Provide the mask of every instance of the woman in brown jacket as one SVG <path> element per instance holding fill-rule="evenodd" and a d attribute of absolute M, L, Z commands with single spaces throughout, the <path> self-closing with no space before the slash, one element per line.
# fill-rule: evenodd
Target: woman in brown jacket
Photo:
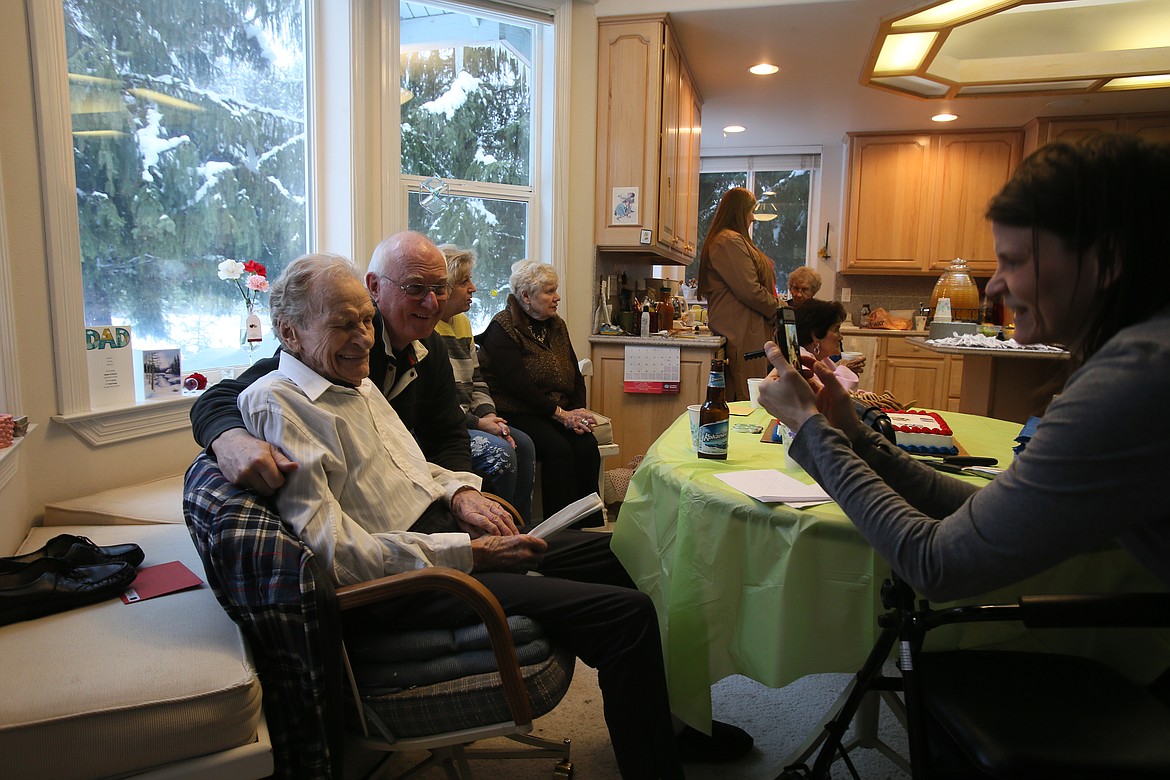
<path fill-rule="evenodd" d="M 728 400 L 748 400 L 747 378 L 765 376 L 770 368 L 765 360 L 748 361 L 743 360 L 743 352 L 761 349 L 765 342 L 774 339 L 778 300 L 773 262 L 754 245 L 749 232 L 756 198 L 748 189 L 737 187 L 725 193 L 716 211 L 702 248 L 698 273 L 698 291 L 708 302 L 708 322 L 712 331 L 726 338 L 726 383 Z"/>

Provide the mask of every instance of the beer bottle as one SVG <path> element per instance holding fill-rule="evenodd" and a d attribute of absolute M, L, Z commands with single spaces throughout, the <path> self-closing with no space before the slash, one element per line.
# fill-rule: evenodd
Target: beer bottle
<path fill-rule="evenodd" d="M 699 411 L 698 457 L 702 459 L 719 459 L 726 460 L 728 451 L 729 427 L 729 410 L 726 400 L 725 380 L 722 359 L 712 359 L 709 377 L 706 400 Z"/>

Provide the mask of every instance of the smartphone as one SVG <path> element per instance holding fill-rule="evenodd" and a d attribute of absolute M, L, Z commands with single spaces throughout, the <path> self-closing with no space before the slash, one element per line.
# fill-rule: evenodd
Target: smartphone
<path fill-rule="evenodd" d="M 797 334 L 797 329 L 794 309 L 786 306 L 778 309 L 778 316 L 776 340 L 789 363 L 800 373 L 804 368 L 800 357 L 800 349 Z"/>

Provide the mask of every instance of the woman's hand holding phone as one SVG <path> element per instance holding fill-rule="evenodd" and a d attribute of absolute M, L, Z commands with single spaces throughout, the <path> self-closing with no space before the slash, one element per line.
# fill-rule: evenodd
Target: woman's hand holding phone
<path fill-rule="evenodd" d="M 760 387 L 759 399 L 761 406 L 795 433 L 808 418 L 818 413 L 824 414 L 828 421 L 851 438 L 861 428 L 852 399 L 837 378 L 832 368 L 812 358 L 804 358 L 799 371 L 788 362 L 779 346 L 773 342 L 765 344 L 765 353 L 773 368 Z"/>

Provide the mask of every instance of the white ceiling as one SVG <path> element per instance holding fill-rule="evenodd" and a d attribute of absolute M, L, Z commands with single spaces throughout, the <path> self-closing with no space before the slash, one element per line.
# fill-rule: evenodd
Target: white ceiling
<path fill-rule="evenodd" d="M 881 17 L 922 5 L 911 0 L 814 0 L 810 2 L 761 5 L 761 0 L 641 0 L 637 12 L 670 11 L 673 26 L 703 97 L 703 154 L 722 149 L 814 145 L 837 141 L 847 131 L 921 130 L 935 128 L 954 130 L 994 127 L 1019 127 L 1035 116 L 1062 116 L 1170 110 L 1170 89 L 1144 90 L 1068 97 L 1044 96 L 926 100 L 902 96 L 859 84 L 862 70 Z M 598 17 L 630 13 L 628 0 L 596 0 Z M 775 76 L 759 77 L 748 74 L 747 68 L 764 60 L 782 68 Z M 933 124 L 929 117 L 945 109 L 960 115 L 960 120 L 944 125 Z M 724 137 L 720 128 L 730 124 L 744 125 L 748 131 Z M 1053 29 L 1053 37 L 1063 37 L 1061 29 Z"/>

